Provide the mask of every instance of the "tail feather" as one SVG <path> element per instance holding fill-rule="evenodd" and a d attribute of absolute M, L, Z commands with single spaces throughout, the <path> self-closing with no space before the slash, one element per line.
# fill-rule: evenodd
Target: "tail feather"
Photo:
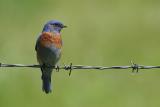
<path fill-rule="evenodd" d="M 51 92 L 51 74 L 52 70 L 41 69 L 42 71 L 42 78 L 41 76 L 42 80 L 42 90 L 47 94 Z"/>

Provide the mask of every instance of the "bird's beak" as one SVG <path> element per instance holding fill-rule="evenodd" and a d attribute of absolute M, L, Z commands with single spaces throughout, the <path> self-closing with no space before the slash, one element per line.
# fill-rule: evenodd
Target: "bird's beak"
<path fill-rule="evenodd" d="M 68 27 L 64 25 L 63 28 L 67 28 Z"/>

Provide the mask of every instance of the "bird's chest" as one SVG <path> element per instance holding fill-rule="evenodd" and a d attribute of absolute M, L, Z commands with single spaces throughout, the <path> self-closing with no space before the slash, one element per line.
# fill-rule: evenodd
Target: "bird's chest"
<path fill-rule="evenodd" d="M 45 32 L 44 34 L 43 32 L 39 39 L 40 44 L 42 47 L 46 47 L 55 46 L 55 48 L 61 48 L 62 46 L 62 41 L 61 37 L 59 33 L 54 34 L 50 33 L 46 32 L 48 33 Z"/>
<path fill-rule="evenodd" d="M 37 44 L 38 44 L 37 47 L 37 55 L 39 58 L 37 59 L 41 60 L 38 62 L 42 62 L 44 63 L 53 65 L 59 60 L 61 56 L 61 52 L 62 42 L 60 35 L 53 35 L 50 33 L 43 33 L 39 38 Z"/>

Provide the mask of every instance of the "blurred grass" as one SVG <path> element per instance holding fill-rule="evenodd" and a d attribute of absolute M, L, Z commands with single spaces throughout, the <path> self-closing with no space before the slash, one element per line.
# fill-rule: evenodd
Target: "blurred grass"
<path fill-rule="evenodd" d="M 159 44 L 160 36 L 160 1 L 156 0 L 93 0 L 95 1 L 87 0 L 83 0 L 79 1 L 75 0 L 57 0 L 59 1 L 53 0 L 0 0 L 0 47 L 0 62 L 9 63 L 21 63 L 28 64 L 37 63 L 36 60 L 34 48 L 35 42 L 37 37 L 41 31 L 44 23 L 49 20 L 53 19 L 57 19 L 69 26 L 68 28 L 63 30 L 62 34 L 64 43 L 63 50 L 63 55 L 61 60 L 61 64 L 69 64 L 71 61 L 73 64 L 94 65 L 104 65 L 108 66 L 115 65 L 128 65 L 130 60 L 132 60 L 139 64 L 150 65 L 160 65 L 160 53 Z M 91 71 L 88 70 L 84 71 L 76 71 L 72 73 L 71 77 L 68 77 L 68 74 L 64 72 L 54 73 L 52 84 L 54 83 L 54 89 L 51 95 L 45 95 L 41 89 L 40 69 L 21 68 L 12 69 L 14 68 L 0 68 L 0 106 L 3 107 L 29 107 L 36 107 L 34 106 L 42 107 L 46 106 L 65 107 L 98 107 L 96 106 L 104 107 L 108 106 L 113 107 L 156 107 L 160 106 L 159 100 L 160 98 L 160 83 L 159 85 L 160 78 L 160 74 L 159 70 L 142 70 L 138 75 L 131 75 L 130 71 L 126 70 Z"/>

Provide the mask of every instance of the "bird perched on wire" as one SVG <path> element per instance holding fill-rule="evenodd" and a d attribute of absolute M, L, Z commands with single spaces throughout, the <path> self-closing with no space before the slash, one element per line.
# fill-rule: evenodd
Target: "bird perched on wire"
<path fill-rule="evenodd" d="M 59 21 L 55 20 L 51 20 L 45 24 L 41 34 L 40 35 L 37 40 L 36 44 L 35 49 L 37 53 L 37 59 L 40 65 L 41 65 L 41 69 L 42 75 L 41 77 L 42 81 L 42 90 L 46 93 L 50 93 L 51 91 L 51 76 L 53 68 L 49 67 L 50 66 L 56 66 L 56 65 L 59 60 L 61 56 L 62 41 L 60 32 L 61 32 L 62 29 L 68 27 Z"/>

